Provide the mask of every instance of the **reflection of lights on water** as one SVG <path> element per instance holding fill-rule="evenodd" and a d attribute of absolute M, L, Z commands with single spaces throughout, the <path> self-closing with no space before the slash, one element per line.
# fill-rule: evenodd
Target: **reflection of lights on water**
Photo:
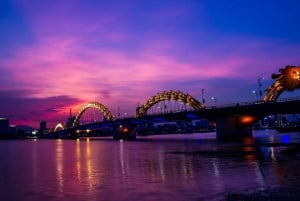
<path fill-rule="evenodd" d="M 272 144 L 275 140 L 273 135 L 271 136 L 270 137 L 270 141 Z"/>
<path fill-rule="evenodd" d="M 271 155 L 272 160 L 273 160 L 275 163 L 276 159 L 274 151 L 274 147 L 270 147 Z"/>
<path fill-rule="evenodd" d="M 245 158 L 249 163 L 250 161 L 250 163 L 256 159 L 256 155 L 254 153 L 256 150 L 254 146 L 254 144 L 255 142 L 253 137 L 247 137 L 243 139 L 244 147 L 243 145 L 243 150 L 245 153 Z"/>
<path fill-rule="evenodd" d="M 190 157 L 184 157 L 184 159 L 182 159 L 181 169 L 182 169 L 184 175 L 182 175 L 186 178 L 193 178 L 194 176 L 193 163 L 194 162 L 192 162 Z"/>
<path fill-rule="evenodd" d="M 272 145 L 270 148 L 270 154 L 272 161 L 276 161 L 276 158 L 274 148 Z M 275 141 L 275 139 L 273 135 L 271 135 L 269 139 L 270 139 L 270 143 L 274 143 Z"/>
<path fill-rule="evenodd" d="M 56 166 L 57 178 L 59 190 L 59 192 L 63 192 L 64 185 L 63 180 L 64 182 L 63 173 L 63 141 L 61 139 L 57 139 L 59 140 L 56 140 L 56 146 L 57 144 L 56 151 Z"/>
<path fill-rule="evenodd" d="M 76 159 L 77 163 L 76 161 L 77 174 L 77 178 L 80 183 L 81 179 L 81 158 L 80 160 L 81 156 L 80 144 L 80 140 L 78 137 L 76 140 L 77 144 L 76 145 L 76 157 L 77 161 Z"/>
<path fill-rule="evenodd" d="M 90 140 L 91 139 L 87 138 L 86 149 L 86 157 L 85 155 L 86 161 L 87 175 L 87 179 L 90 189 L 92 186 L 93 179 L 92 174 L 93 173 L 92 170 L 93 170 L 92 165 L 91 157 L 90 142 L 89 144 Z M 92 190 L 91 188 L 90 190 Z"/>
<path fill-rule="evenodd" d="M 288 135 L 283 135 L 281 139 L 283 143 L 289 143 L 290 141 L 290 136 Z"/>
<path fill-rule="evenodd" d="M 159 161 L 159 165 L 160 175 L 163 182 L 165 179 L 164 165 L 163 161 L 164 163 L 164 153 L 161 151 L 159 151 L 158 156 Z"/>
<path fill-rule="evenodd" d="M 216 158 L 212 158 L 212 163 L 214 172 L 214 176 L 217 177 L 221 176 L 220 175 L 219 169 L 218 165 L 219 167 L 218 163 L 218 159 Z"/>
<path fill-rule="evenodd" d="M 126 172 L 124 158 L 124 153 L 123 142 L 122 144 L 123 140 L 121 141 L 120 139 L 121 144 L 120 142 L 120 149 L 119 147 L 120 153 L 119 152 L 120 156 L 120 160 L 121 170 L 123 178 L 127 177 L 126 176 Z"/>

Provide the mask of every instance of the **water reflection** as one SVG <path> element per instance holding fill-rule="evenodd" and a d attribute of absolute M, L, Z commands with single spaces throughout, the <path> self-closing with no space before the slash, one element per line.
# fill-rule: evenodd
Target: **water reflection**
<path fill-rule="evenodd" d="M 300 175 L 298 168 L 300 161 L 297 157 L 285 157 L 279 154 L 280 147 L 272 146 L 254 146 L 261 136 L 254 136 L 254 138 L 247 138 L 241 143 L 218 143 L 214 141 L 203 139 L 164 140 L 160 139 L 135 141 L 92 140 L 56 140 L 20 141 L 0 142 L 0 152 L 4 153 L 0 159 L 0 168 L 2 172 L 0 176 L 0 188 L 6 190 L 0 191 L 0 197 L 4 200 L 45 200 L 79 201 L 84 200 L 147 200 L 219 200 L 228 193 L 236 192 L 241 193 L 268 187 L 272 185 L 290 185 L 291 175 Z M 263 140 L 275 143 L 282 142 L 282 135 L 271 134 L 267 135 L 263 133 Z M 261 152 L 261 156 L 252 153 Z M 290 137 L 291 142 L 296 138 Z"/>
<path fill-rule="evenodd" d="M 123 142 L 121 139 L 119 145 L 120 145 L 119 149 L 120 157 L 120 166 L 122 167 L 120 167 L 122 175 L 123 180 L 126 179 L 128 173 L 127 172 L 126 165 L 124 159 L 124 149 Z"/>
<path fill-rule="evenodd" d="M 214 158 L 210 159 L 212 160 L 213 169 L 214 171 L 214 175 L 216 178 L 220 177 L 220 174 L 218 164 L 218 158 Z"/>
<path fill-rule="evenodd" d="M 79 137 L 76 141 L 76 162 L 77 178 L 78 182 L 81 183 L 81 148 L 80 141 Z"/>
<path fill-rule="evenodd" d="M 60 193 L 63 193 L 64 191 L 64 163 L 63 165 L 64 159 L 64 150 L 63 141 L 61 139 L 57 139 L 59 140 L 56 140 L 56 166 L 57 180 L 58 186 L 57 184 Z"/>
<path fill-rule="evenodd" d="M 164 162 L 164 153 L 160 150 L 158 153 L 158 159 L 159 167 L 160 179 L 163 181 L 165 181 L 165 174 L 164 167 L 165 169 Z"/>

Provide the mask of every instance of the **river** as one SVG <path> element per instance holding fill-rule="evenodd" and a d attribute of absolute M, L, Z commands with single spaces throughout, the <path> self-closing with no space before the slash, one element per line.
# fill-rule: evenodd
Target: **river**
<path fill-rule="evenodd" d="M 286 156 L 281 154 L 282 146 L 259 146 L 260 156 L 251 153 L 258 146 L 247 146 L 263 142 L 282 143 L 299 142 L 299 133 L 281 134 L 274 130 L 262 130 L 254 131 L 253 138 L 248 138 L 240 142 L 219 142 L 215 140 L 215 133 L 164 135 L 140 137 L 135 141 L 114 141 L 110 139 L 53 140 L 40 139 L 24 140 L 6 140 L 0 141 L 0 201 L 37 200 L 50 201 L 54 200 L 65 201 L 126 201 L 136 200 L 151 201 L 163 200 L 184 201 L 215 201 L 223 199 L 229 193 L 249 193 L 273 187 L 288 185 L 290 180 L 297 179 L 300 174 L 300 163 L 299 156 Z"/>

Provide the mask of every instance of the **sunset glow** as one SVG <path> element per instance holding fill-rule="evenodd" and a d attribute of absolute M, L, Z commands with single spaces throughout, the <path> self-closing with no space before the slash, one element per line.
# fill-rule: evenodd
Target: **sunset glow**
<path fill-rule="evenodd" d="M 298 10 L 300 5 L 299 1 L 272 1 L 272 6 L 266 1 L 232 1 L 228 2 L 209 0 L 200 1 L 196 0 L 184 1 L 171 0 L 161 1 L 127 1 L 123 0 L 109 1 L 92 1 L 69 0 L 65 1 L 1 0 L 0 5 L 0 76 L 1 80 L 0 91 L 0 117 L 10 118 L 10 124 L 38 126 L 40 120 L 46 120 L 49 127 L 55 127 L 60 121 L 65 123 L 71 107 L 73 116 L 88 102 L 96 101 L 106 106 L 114 115 L 119 111 L 133 117 L 138 104 L 143 104 L 152 96 L 159 92 L 172 90 L 190 94 L 195 98 L 201 101 L 201 89 L 205 89 L 206 104 L 212 106 L 211 97 L 216 97 L 219 104 L 257 100 L 252 90 L 257 90 L 257 77 L 265 77 L 262 83 L 265 90 L 272 82 L 271 75 L 286 65 L 300 65 L 300 41 L 299 32 L 300 14 Z M 300 92 L 293 92 L 285 96 L 298 96 Z"/>

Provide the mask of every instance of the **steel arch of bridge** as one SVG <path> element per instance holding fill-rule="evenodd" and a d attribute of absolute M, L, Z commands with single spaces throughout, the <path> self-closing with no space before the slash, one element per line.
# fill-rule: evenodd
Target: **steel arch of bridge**
<path fill-rule="evenodd" d="M 172 91 L 164 91 L 159 93 L 154 96 L 153 96 L 145 103 L 142 106 L 138 107 L 136 113 L 136 117 L 140 117 L 146 114 L 147 111 L 154 105 L 159 102 L 167 100 L 174 100 L 182 102 L 189 106 L 190 106 L 196 110 L 203 109 L 205 108 L 205 105 L 201 103 L 190 95 L 189 94 L 185 94 L 179 91 L 178 92 L 174 91 L 170 90 Z"/>
<path fill-rule="evenodd" d="M 58 123 L 55 128 L 54 131 L 55 132 L 59 130 L 59 129 L 64 130 L 65 128 L 64 124 L 60 123 Z"/>
<path fill-rule="evenodd" d="M 93 102 L 89 102 L 81 108 L 77 114 L 73 123 L 73 127 L 75 127 L 79 125 L 79 122 L 80 118 L 85 111 L 90 108 L 95 108 L 97 109 L 104 114 L 104 117 L 108 120 L 113 120 L 113 116 L 111 112 L 109 111 L 107 107 L 106 107 L 102 104 L 98 102 L 94 101 Z"/>

